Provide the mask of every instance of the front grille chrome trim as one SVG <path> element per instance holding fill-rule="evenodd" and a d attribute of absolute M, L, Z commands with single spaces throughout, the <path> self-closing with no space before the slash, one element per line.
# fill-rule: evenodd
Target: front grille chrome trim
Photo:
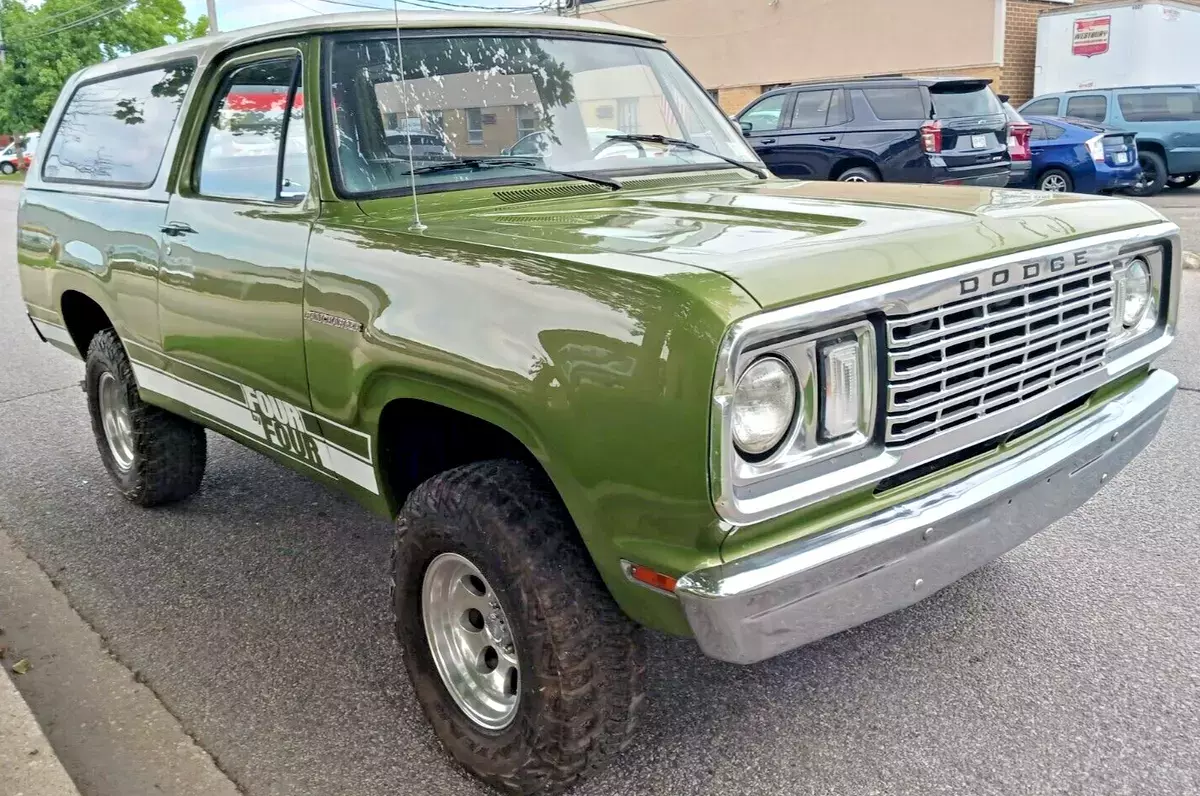
<path fill-rule="evenodd" d="M 991 291 L 977 298 L 955 301 L 932 310 L 887 319 L 890 344 L 886 355 L 888 363 L 887 406 L 884 439 L 886 445 L 908 444 L 969 420 L 1003 410 L 1048 389 L 1102 367 L 1114 315 L 1114 260 L 1107 261 L 1072 270 L 1064 266 L 1060 273 L 1018 287 Z"/>
<path fill-rule="evenodd" d="M 1093 236 L 1037 249 L 959 265 L 755 315 L 731 325 L 718 351 L 710 429 L 712 441 L 710 465 L 712 501 L 720 518 L 733 527 L 757 523 L 876 482 L 992 438 L 1007 434 L 1155 359 L 1167 348 L 1175 336 L 1182 258 L 1178 226 L 1166 221 L 1134 229 Z M 996 302 L 996 291 L 1012 291 L 1001 298 L 1030 294 L 1030 284 L 1061 275 L 1068 283 L 1122 256 L 1157 245 L 1165 246 L 1163 265 L 1165 288 L 1160 322 L 1154 330 L 1132 342 L 1105 351 L 1100 337 L 1064 356 L 1068 366 L 1078 357 L 1098 355 L 1099 365 L 1090 369 L 1081 361 L 1079 374 L 1067 367 L 1043 390 L 1031 385 L 1017 403 L 921 438 L 896 440 L 885 446 L 881 434 L 866 446 L 845 455 L 792 468 L 757 471 L 737 458 L 728 427 L 729 396 L 744 356 L 774 342 L 868 318 L 877 319 L 881 332 L 877 346 L 883 352 L 894 348 L 891 320 L 910 319 L 920 313 L 944 318 L 946 306 L 959 301 L 948 313 Z M 1101 306 L 1074 320 L 1076 331 L 1098 328 Z M 1102 289 L 1069 297 L 1081 306 L 1105 300 Z M 888 416 L 892 394 L 880 402 L 880 415 Z M 1025 348 L 1030 340 L 1017 338 L 1012 349 Z M 909 372 L 911 378 L 931 375 Z M 915 339 L 907 349 L 925 341 Z M 968 358 L 950 365 L 964 365 Z"/>

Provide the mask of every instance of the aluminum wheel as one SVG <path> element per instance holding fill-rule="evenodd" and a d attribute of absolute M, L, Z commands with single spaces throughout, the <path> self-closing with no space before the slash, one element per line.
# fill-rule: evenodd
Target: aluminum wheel
<path fill-rule="evenodd" d="M 857 175 L 853 175 L 848 177 L 842 178 L 841 181 L 855 183 L 866 183 L 869 181 L 861 176 Z"/>
<path fill-rule="evenodd" d="M 1056 174 L 1050 174 L 1043 178 L 1041 184 L 1041 190 L 1049 192 L 1066 192 L 1068 189 L 1066 180 L 1062 175 Z"/>
<path fill-rule="evenodd" d="M 433 659 L 444 684 L 456 703 L 470 719 L 486 729 L 500 730 L 512 723 L 517 711 L 520 695 L 520 669 L 510 625 L 497 596 L 478 568 L 464 557 L 455 553 L 443 553 L 432 561 L 424 574 L 421 603 L 424 626 Z"/>
<path fill-rule="evenodd" d="M 111 372 L 105 371 L 100 377 L 98 388 L 99 410 L 106 440 L 116 465 L 122 472 L 132 468 L 134 456 L 134 440 L 129 408 L 124 389 Z"/>

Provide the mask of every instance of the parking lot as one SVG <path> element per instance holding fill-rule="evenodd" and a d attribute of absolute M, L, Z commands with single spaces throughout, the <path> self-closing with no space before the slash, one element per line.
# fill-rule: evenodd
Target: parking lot
<path fill-rule="evenodd" d="M 649 704 L 638 739 L 613 767 L 578 790 L 578 794 L 1182 794 L 1200 791 L 1200 467 L 1200 271 L 1185 275 L 1180 339 L 1163 364 L 1183 382 L 1170 416 L 1154 445 L 1084 508 L 990 566 L 912 608 L 754 667 L 726 665 L 701 657 L 691 642 L 653 634 L 650 644 Z M 385 575 L 391 527 L 345 499 L 221 437 L 210 435 L 210 462 L 202 493 L 182 506 L 145 512 L 125 503 L 111 486 L 95 450 L 79 380 L 82 366 L 38 342 L 23 312 L 13 261 L 16 189 L 0 187 L 0 529 L 46 572 L 122 664 L 150 689 L 246 795 L 481 794 L 482 789 L 448 763 L 419 711 L 391 636 Z M 1184 228 L 1185 248 L 1200 251 L 1200 188 L 1150 200 Z M 58 715 L 50 734 L 66 743 L 93 730 L 72 720 L 62 696 L 26 684 L 27 697 L 39 716 Z M 140 796 L 141 791 L 107 789 L 96 762 L 81 756 L 64 760 L 86 795 Z M 29 679 L 54 671 L 53 654 L 35 661 Z M 13 630 L 27 618 L 7 616 L 0 614 Z M 163 782 L 160 792 L 184 792 Z"/>

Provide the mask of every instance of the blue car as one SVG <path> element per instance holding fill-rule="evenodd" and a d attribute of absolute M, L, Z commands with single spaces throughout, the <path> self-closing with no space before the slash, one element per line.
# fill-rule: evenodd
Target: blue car
<path fill-rule="evenodd" d="M 1150 196 L 1168 188 L 1186 188 L 1200 181 L 1200 85 L 1134 86 L 1083 90 L 1035 97 L 1019 109 L 1024 116 L 1069 117 L 1106 125 L 1136 134 L 1143 175 L 1138 186 L 1129 192 L 1136 196 Z"/>
<path fill-rule="evenodd" d="M 1023 186 L 1053 192 L 1106 193 L 1135 187 L 1141 176 L 1135 134 L 1115 130 L 1083 120 L 1071 118 L 1026 116 L 1026 120 L 1033 128 L 1030 138 L 1032 165 Z"/>

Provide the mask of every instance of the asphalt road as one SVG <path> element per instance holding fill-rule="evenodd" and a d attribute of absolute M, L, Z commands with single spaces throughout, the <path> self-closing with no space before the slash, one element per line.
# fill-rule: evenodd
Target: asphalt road
<path fill-rule="evenodd" d="M 1182 339 L 1167 360 L 1185 384 L 1157 442 L 1091 503 L 1012 553 L 917 606 L 752 668 L 703 659 L 689 641 L 652 636 L 648 711 L 638 740 L 613 768 L 578 791 L 581 796 L 608 794 L 1183 794 L 1200 792 L 1200 524 L 1198 517 L 1200 434 L 1200 272 L 1186 276 Z M 22 311 L 12 260 L 15 190 L 0 190 L 0 526 L 49 573 L 79 612 L 105 637 L 114 655 L 149 684 L 187 730 L 250 796 L 472 794 L 482 790 L 449 764 L 423 721 L 389 632 L 385 575 L 390 528 L 343 498 L 221 437 L 210 435 L 210 464 L 202 493 L 183 506 L 146 512 L 125 504 L 110 486 L 94 448 L 80 389 L 81 366 L 37 342 Z M 1155 201 L 1188 227 L 1189 246 L 1200 249 L 1200 189 Z"/>

